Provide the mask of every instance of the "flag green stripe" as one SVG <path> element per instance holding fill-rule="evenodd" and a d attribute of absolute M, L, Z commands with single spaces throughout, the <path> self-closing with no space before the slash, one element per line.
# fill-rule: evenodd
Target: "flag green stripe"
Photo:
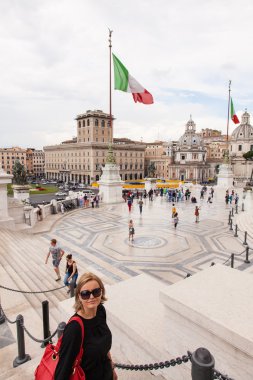
<path fill-rule="evenodd" d="M 113 54 L 114 73 L 114 87 L 115 89 L 127 92 L 128 86 L 128 71 L 125 67 L 120 61 L 113 53 L 112 56 Z"/>
<path fill-rule="evenodd" d="M 231 117 L 233 117 L 234 113 L 235 113 L 232 99 L 231 97 Z"/>

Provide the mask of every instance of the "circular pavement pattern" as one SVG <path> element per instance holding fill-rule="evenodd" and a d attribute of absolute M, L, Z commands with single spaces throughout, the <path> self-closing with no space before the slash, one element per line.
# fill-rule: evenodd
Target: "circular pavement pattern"
<path fill-rule="evenodd" d="M 140 237 L 134 238 L 133 242 L 130 241 L 134 247 L 138 248 L 142 248 L 149 249 L 159 248 L 166 245 L 167 243 L 168 242 L 164 239 L 160 237 L 154 236 L 156 237 L 148 236 L 144 236 Z M 126 244 L 129 244 L 129 240 L 127 239 L 125 240 Z"/>

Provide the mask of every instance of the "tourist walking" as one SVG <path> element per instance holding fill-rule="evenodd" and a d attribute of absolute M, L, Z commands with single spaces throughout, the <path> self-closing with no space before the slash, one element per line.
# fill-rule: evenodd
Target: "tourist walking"
<path fill-rule="evenodd" d="M 133 241 L 135 232 L 133 221 L 132 218 L 129 222 L 128 226 L 129 228 L 129 242 L 130 240 Z"/>
<path fill-rule="evenodd" d="M 68 294 L 70 291 L 70 282 L 73 283 L 75 289 L 76 285 L 76 283 L 78 276 L 78 272 L 76 263 L 72 258 L 72 254 L 68 254 L 66 257 L 66 267 L 64 281 L 65 286 L 69 286 L 67 287 L 69 288 L 67 292 Z"/>
<path fill-rule="evenodd" d="M 99 196 L 98 193 L 95 197 L 95 200 L 96 208 L 100 207 L 99 206 Z"/>
<path fill-rule="evenodd" d="M 57 241 L 56 239 L 52 239 L 51 242 L 49 249 L 45 262 L 46 265 L 48 261 L 50 254 L 52 257 L 52 263 L 54 268 L 55 274 L 56 272 L 57 277 L 56 281 L 59 281 L 61 278 L 59 269 L 59 265 L 63 255 L 64 255 L 64 251 L 57 245 Z"/>
<path fill-rule="evenodd" d="M 43 217 L 42 219 L 42 210 L 40 206 L 38 204 L 37 209 L 38 207 L 37 214 L 37 219 L 38 221 L 42 221 Z"/>
<path fill-rule="evenodd" d="M 110 352 L 112 343 L 112 335 L 106 321 L 106 311 L 103 305 L 106 300 L 104 284 L 100 278 L 92 273 L 85 273 L 80 278 L 77 285 L 75 296 L 75 306 L 74 304 L 75 314 L 72 316 L 79 320 L 71 320 L 64 329 L 61 346 L 59 352 L 59 360 L 55 371 L 54 380 L 71 380 L 76 360 L 81 348 L 82 348 L 82 356 L 80 362 L 81 369 L 84 371 L 83 379 L 90 380 L 117 380 L 117 376 L 111 356 Z M 84 331 L 84 340 L 83 337 L 83 329 Z"/>
<path fill-rule="evenodd" d="M 174 202 L 172 205 L 172 217 L 173 219 L 176 212 L 177 212 L 176 209 Z"/>
<path fill-rule="evenodd" d="M 200 207 L 196 206 L 195 207 L 195 217 L 196 217 L 195 221 L 196 223 L 199 222 L 199 213 Z"/>
<path fill-rule="evenodd" d="M 138 202 L 139 205 L 140 215 L 142 215 L 143 202 L 141 198 Z"/>
<path fill-rule="evenodd" d="M 60 208 L 61 206 L 61 213 L 64 214 L 65 212 L 64 204 L 62 202 Z"/>
<path fill-rule="evenodd" d="M 174 215 L 173 221 L 174 225 L 175 229 L 176 228 L 179 221 L 178 215 L 177 211 Z"/>
<path fill-rule="evenodd" d="M 210 190 L 211 196 L 213 199 L 214 190 L 212 186 Z"/>
<path fill-rule="evenodd" d="M 132 199 L 129 197 L 128 196 L 127 204 L 129 212 L 131 212 L 132 204 Z"/>

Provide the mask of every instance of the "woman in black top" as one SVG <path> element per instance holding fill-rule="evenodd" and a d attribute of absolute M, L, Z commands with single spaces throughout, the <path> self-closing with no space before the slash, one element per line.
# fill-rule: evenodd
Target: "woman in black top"
<path fill-rule="evenodd" d="M 112 336 L 106 322 L 106 312 L 102 303 L 106 301 L 105 294 L 105 289 L 103 284 L 99 277 L 91 273 L 83 274 L 77 284 L 75 299 L 75 303 L 74 307 L 78 316 L 81 317 L 84 327 L 84 331 L 83 354 L 81 362 L 81 366 L 84 371 L 86 380 L 117 380 L 117 375 L 113 367 L 114 367 L 111 357 L 110 352 L 112 340 Z M 59 361 L 56 368 L 54 380 L 66 380 L 70 379 L 73 365 L 80 350 L 82 337 L 81 328 L 77 321 L 71 321 L 66 327 L 63 334 L 62 344 L 59 353 Z"/>
<path fill-rule="evenodd" d="M 76 283 L 78 276 L 78 272 L 76 263 L 72 258 L 72 254 L 68 254 L 66 257 L 67 262 L 66 263 L 66 268 L 64 280 L 64 284 L 69 287 L 68 291 L 66 292 L 69 293 L 70 291 L 70 282 L 73 282 L 74 286 L 74 288 L 76 287 Z"/>

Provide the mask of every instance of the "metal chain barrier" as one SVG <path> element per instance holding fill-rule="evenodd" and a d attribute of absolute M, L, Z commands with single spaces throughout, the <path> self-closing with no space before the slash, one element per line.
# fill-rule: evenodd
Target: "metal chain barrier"
<path fill-rule="evenodd" d="M 0 288 L 10 291 L 21 293 L 28 294 L 35 294 L 46 293 L 62 289 L 66 287 L 66 285 L 64 285 L 60 287 L 48 290 L 40 291 L 26 291 L 14 289 L 10 288 L 0 285 Z"/>
<path fill-rule="evenodd" d="M 11 321 L 6 315 L 0 303 L 0 310 L 7 321 L 11 324 L 15 324 L 17 322 L 17 318 L 16 317 L 15 321 Z"/>
<path fill-rule="evenodd" d="M 38 343 L 46 343 L 50 341 L 56 335 L 58 330 L 56 329 L 54 333 L 50 336 L 45 339 L 38 339 L 32 336 L 32 335 L 27 329 L 24 325 L 25 324 L 21 323 L 21 326 L 23 329 L 31 339 Z M 17 317 L 15 321 L 13 321 L 9 320 L 9 319 L 5 313 L 1 305 L 0 304 L 0 309 L 7 321 L 12 324 L 17 323 Z"/>
<path fill-rule="evenodd" d="M 215 369 L 214 372 L 214 379 L 212 380 L 235 380 L 226 375 L 221 374 L 218 370 Z"/>
<path fill-rule="evenodd" d="M 175 359 L 172 359 L 168 361 L 158 363 L 150 364 L 138 365 L 120 364 L 116 363 L 115 362 L 114 367 L 120 369 L 124 369 L 132 371 L 142 371 L 155 370 L 165 368 L 173 367 L 177 365 L 179 365 L 183 363 L 187 363 L 191 358 L 191 354 L 187 354 L 189 355 L 184 355 Z"/>
<path fill-rule="evenodd" d="M 33 336 L 27 329 L 24 325 L 23 323 L 22 325 L 21 325 L 28 336 L 33 340 L 38 343 L 46 343 L 50 341 L 51 341 L 51 340 L 57 333 L 58 329 L 55 330 L 55 332 L 45 339 L 38 339 L 34 337 Z"/>

